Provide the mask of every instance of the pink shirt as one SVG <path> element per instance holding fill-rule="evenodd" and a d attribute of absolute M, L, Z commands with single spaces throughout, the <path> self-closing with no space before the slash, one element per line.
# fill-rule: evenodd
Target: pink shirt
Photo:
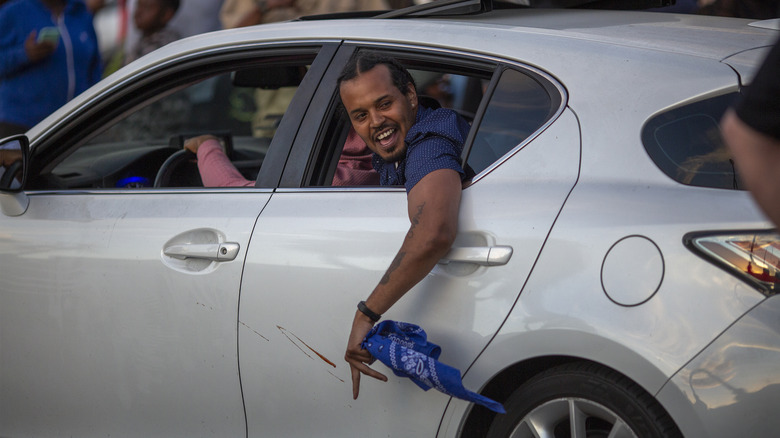
<path fill-rule="evenodd" d="M 231 162 L 224 152 L 219 142 L 213 139 L 210 139 L 201 144 L 197 151 L 198 165 L 199 170 L 204 187 L 253 187 L 256 182 L 245 179 Z"/>
<path fill-rule="evenodd" d="M 341 154 L 332 184 L 334 186 L 371 185 L 379 185 L 379 174 L 373 169 L 371 161 L 372 154 L 366 145 L 351 128 Z M 233 165 L 223 151 L 218 141 L 211 139 L 202 143 L 197 151 L 198 167 L 204 187 L 253 187 L 255 182 L 246 179 Z"/>

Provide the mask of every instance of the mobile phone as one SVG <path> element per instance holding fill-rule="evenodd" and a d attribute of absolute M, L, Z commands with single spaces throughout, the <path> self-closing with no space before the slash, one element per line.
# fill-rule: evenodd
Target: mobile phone
<path fill-rule="evenodd" d="M 58 27 L 44 27 L 38 32 L 37 41 L 39 43 L 47 41 L 50 42 L 55 43 L 58 41 L 60 34 Z"/>

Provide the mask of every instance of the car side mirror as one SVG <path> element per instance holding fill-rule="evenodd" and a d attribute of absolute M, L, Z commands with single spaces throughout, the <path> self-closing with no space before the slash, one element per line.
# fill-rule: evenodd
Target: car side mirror
<path fill-rule="evenodd" d="M 5 139 L 0 142 L 0 191 L 5 192 L 20 192 L 23 188 L 26 181 L 27 172 L 29 157 L 29 139 L 24 135 L 17 135 Z"/>

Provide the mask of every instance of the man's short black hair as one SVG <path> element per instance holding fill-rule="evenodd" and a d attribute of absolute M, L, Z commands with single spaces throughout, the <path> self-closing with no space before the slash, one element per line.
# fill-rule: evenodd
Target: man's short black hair
<path fill-rule="evenodd" d="M 365 50 L 354 53 L 343 69 L 337 80 L 337 86 L 339 90 L 342 83 L 356 78 L 360 74 L 370 70 L 380 64 L 386 65 L 390 72 L 393 83 L 405 96 L 408 91 L 409 84 L 416 88 L 414 80 L 410 73 L 394 58 L 373 51 Z"/>

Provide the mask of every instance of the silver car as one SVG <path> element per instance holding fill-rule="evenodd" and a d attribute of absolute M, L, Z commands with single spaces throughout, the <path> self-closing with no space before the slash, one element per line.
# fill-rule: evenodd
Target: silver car
<path fill-rule="evenodd" d="M 717 130 L 720 117 L 748 82 L 779 33 L 779 22 L 633 11 L 515 8 L 483 1 L 475 7 L 433 3 L 377 17 L 314 19 L 210 33 L 173 43 L 112 74 L 22 136 L 3 140 L 0 150 L 22 158 L 2 169 L 0 201 L 0 436 L 493 437 L 771 437 L 780 427 L 780 297 L 776 297 L 780 240 L 742 186 Z M 458 237 L 450 253 L 384 317 L 420 325 L 442 349 L 441 361 L 461 370 L 465 387 L 505 404 L 506 415 L 434 391 L 423 392 L 409 380 L 391 375 L 388 383 L 364 378 L 359 400 L 352 400 L 349 366 L 342 360 L 356 303 L 366 297 L 387 268 L 408 229 L 405 188 L 332 184 L 349 124 L 340 110 L 335 82 L 343 65 L 355 51 L 369 49 L 397 57 L 412 73 L 428 105 L 452 107 L 472 123 L 462 160 L 470 178 L 463 188 Z M 203 187 L 194 158 L 181 150 L 184 138 L 212 132 L 250 187 Z"/>

